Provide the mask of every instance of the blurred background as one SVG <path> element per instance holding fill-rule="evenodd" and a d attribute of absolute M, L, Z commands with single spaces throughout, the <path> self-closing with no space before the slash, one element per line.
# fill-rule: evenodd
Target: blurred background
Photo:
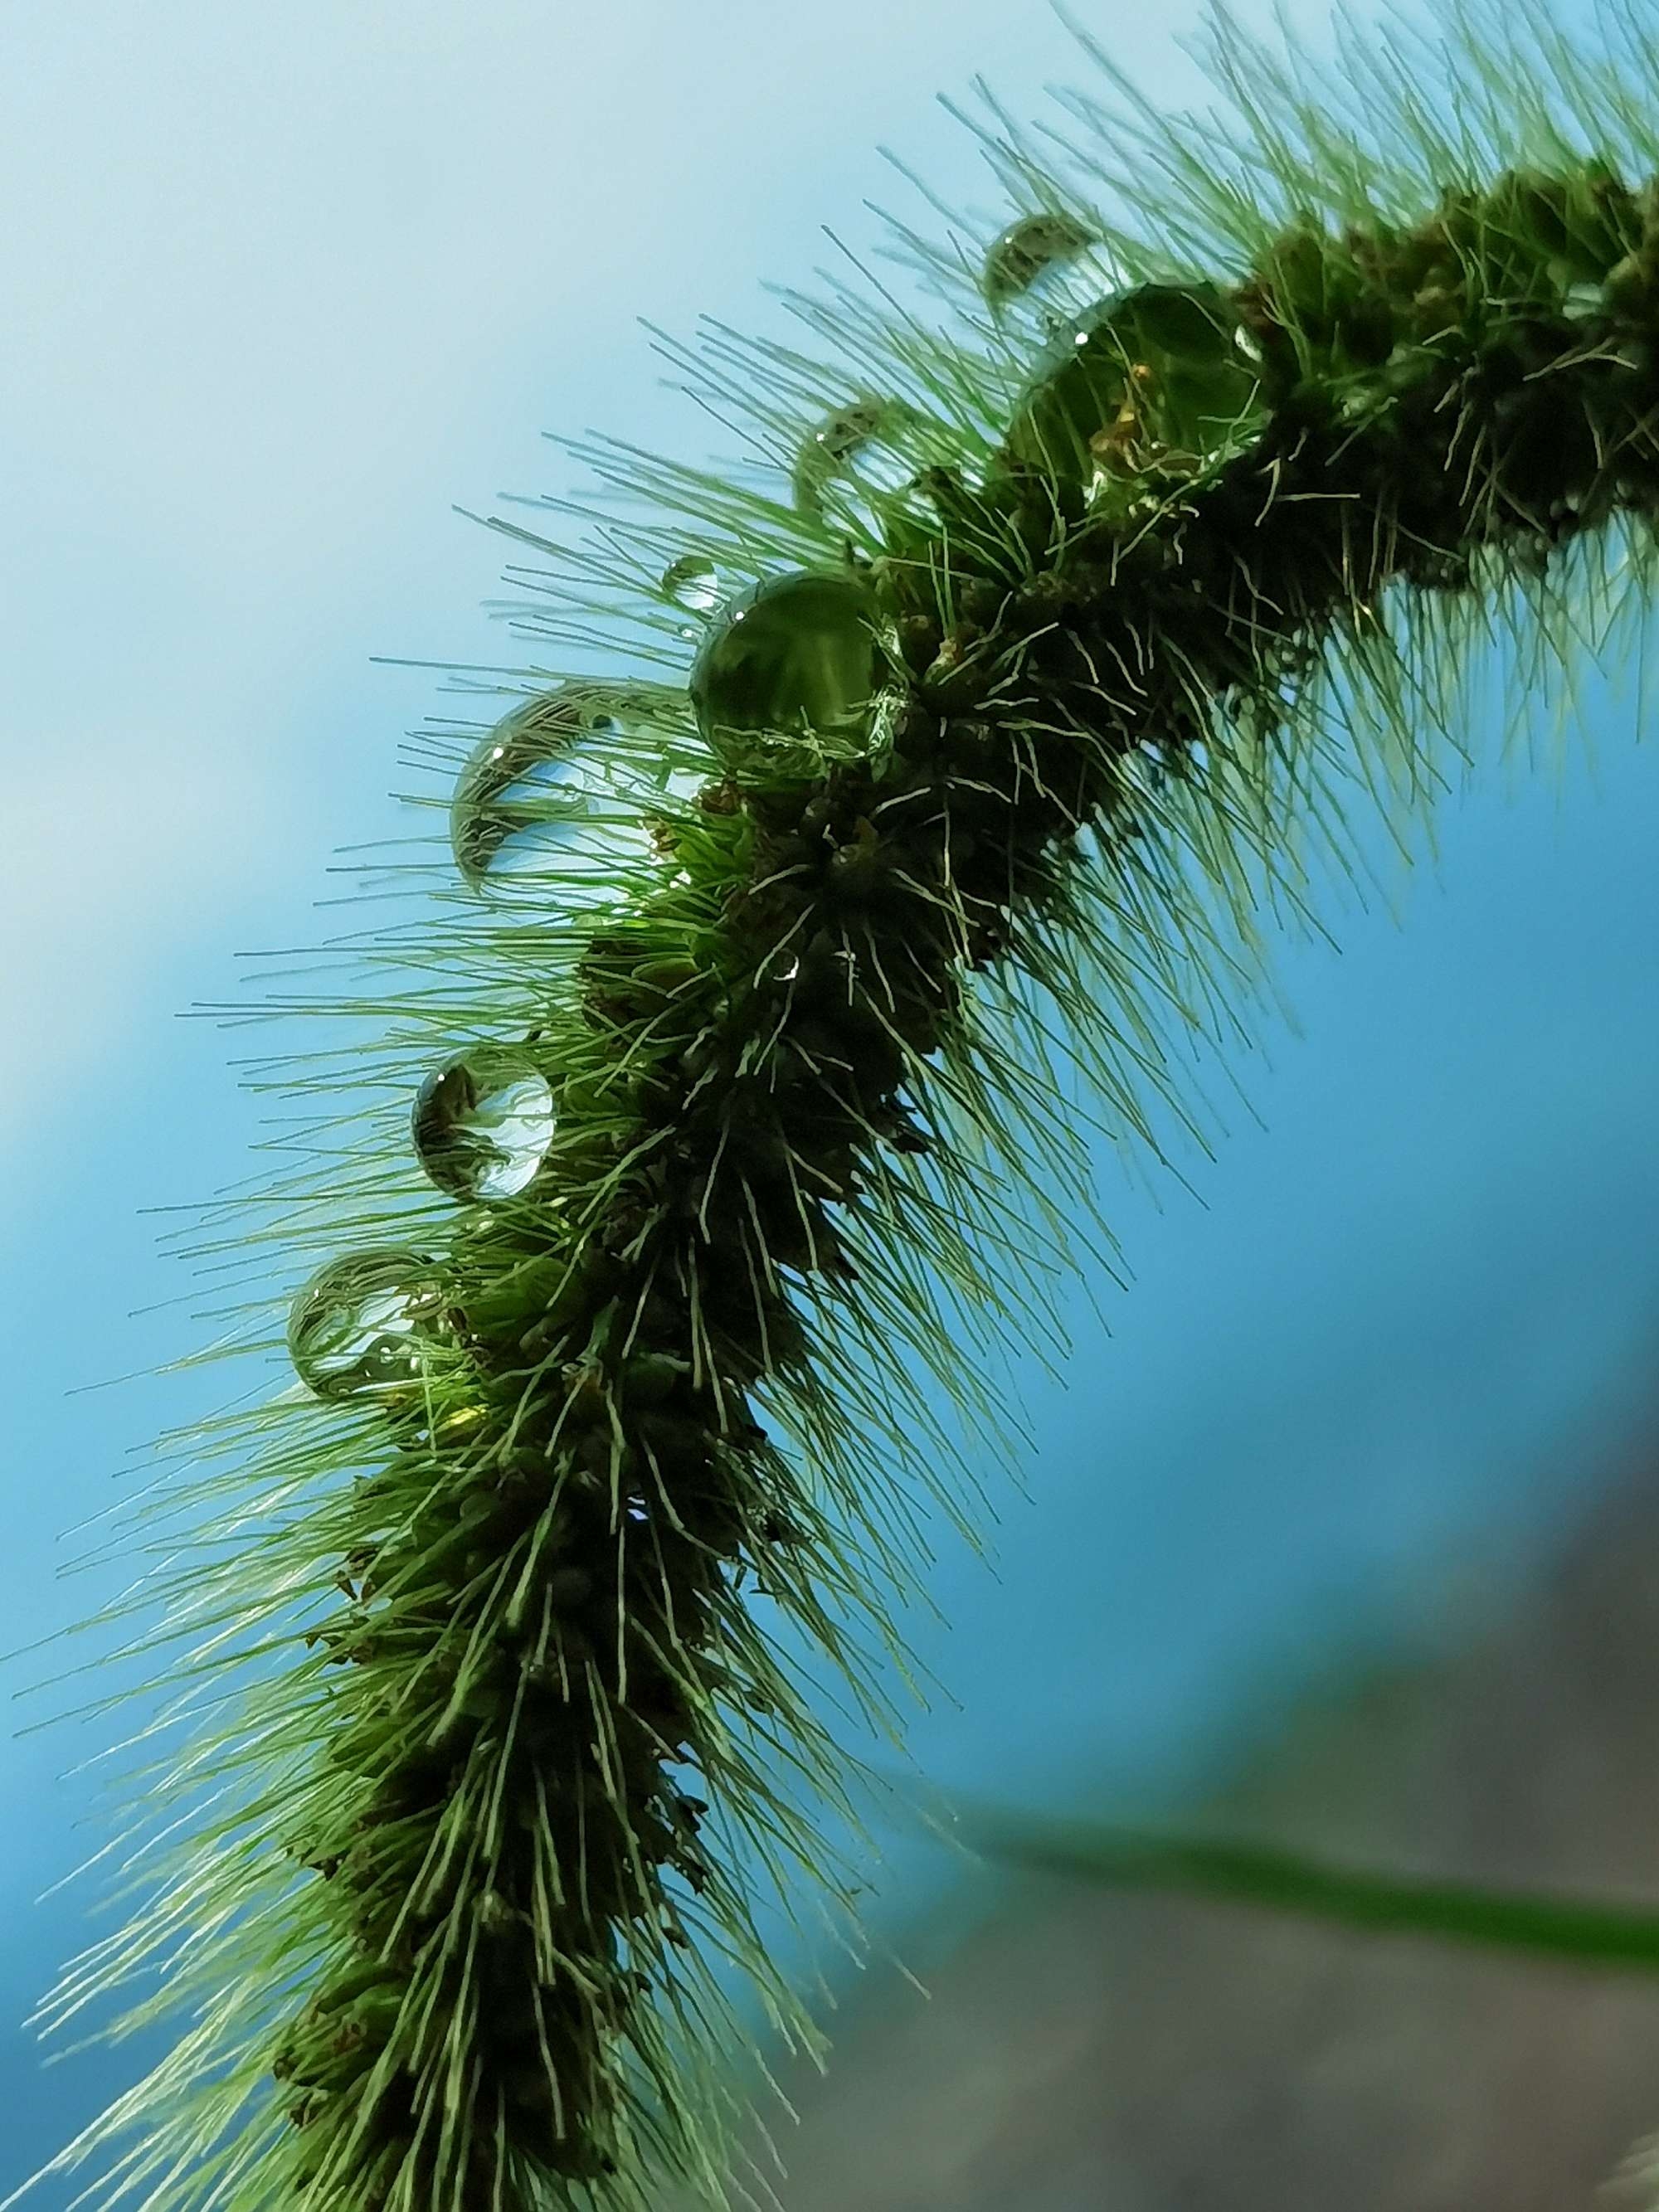
<path fill-rule="evenodd" d="M 969 137 L 933 103 L 982 71 L 1017 114 L 1087 70 L 1056 15 L 997 0 L 842 0 L 834 11 L 616 0 L 600 20 L 561 0 L 249 6 L 67 1 L 0 21 L 0 270 L 9 309 L 0 331 L 0 744 L 5 754 L 0 1301 L 10 1352 L 0 1633 L 13 1650 L 61 1632 L 125 1581 L 113 1568 L 61 1580 L 62 1535 L 143 1479 L 148 1439 L 221 1402 L 223 1379 L 154 1371 L 204 1341 L 211 1299 L 155 1246 L 171 1214 L 247 1176 L 275 1107 L 239 1089 L 234 1060 L 269 1040 L 176 1015 L 239 994 L 238 952 L 307 944 L 349 926 L 334 852 L 399 833 L 398 740 L 447 706 L 441 675 L 368 659 L 526 660 L 483 611 L 510 555 L 451 507 L 582 487 L 541 432 L 607 431 L 699 460 L 710 426 L 662 377 L 637 321 L 786 328 L 760 290 L 874 234 L 866 200 L 919 212 L 874 149 L 890 143 L 951 203 L 995 204 Z M 1659 1583 L 1658 763 L 1628 666 L 1583 680 L 1583 728 L 1555 759 L 1487 764 L 1410 867 L 1375 841 L 1385 896 L 1326 916 L 1340 946 L 1285 940 L 1276 969 L 1296 1020 L 1267 1029 L 1222 1144 L 1146 1194 L 1106 1155 L 1100 1177 L 1134 1283 L 1077 1297 L 1065 1371 L 1028 1374 L 1029 1463 L 986 1472 L 1002 1512 L 988 1565 L 945 1533 L 915 1649 L 942 1687 L 910 1729 L 919 1774 L 942 1793 L 1270 1833 L 1368 1863 L 1659 1897 L 1654 1771 Z M 1327 1935 L 1215 1907 L 1115 1899 L 979 1869 L 897 1826 L 867 1900 L 874 1935 L 928 1986 L 817 1958 L 838 2002 L 830 2075 L 787 2081 L 803 2124 L 778 2131 L 793 2208 L 1479 2212 L 1589 2208 L 1659 2107 L 1659 2000 L 1647 1988 Z M 42 2064 L 22 2019 L 88 1927 L 82 1886 L 52 1887 L 112 1831 L 83 1762 L 118 1732 L 107 1719 L 27 1732 L 73 1644 L 14 1657 L 0 1791 L 0 2195 L 133 2076 L 131 2048 Z M 1208 97 L 1177 41 L 1196 11 L 1075 5 L 1160 106 Z M 1310 52 L 1330 46 L 1325 8 L 1298 0 L 1289 19 Z"/>

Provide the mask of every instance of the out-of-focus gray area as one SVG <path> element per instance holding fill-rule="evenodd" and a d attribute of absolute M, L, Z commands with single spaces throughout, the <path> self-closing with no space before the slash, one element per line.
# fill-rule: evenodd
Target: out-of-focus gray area
<path fill-rule="evenodd" d="M 961 1922 L 912 1931 L 926 1998 L 891 1969 L 872 1969 L 841 2010 L 828 2077 L 800 2066 L 781 2078 L 801 2121 L 774 2130 L 788 2175 L 773 2183 L 787 2212 L 1595 2212 L 1651 2203 L 1626 2165 L 1639 2139 L 1659 2128 L 1659 1981 L 1330 1928 L 1247 1906 L 1121 1894 L 1049 1879 L 987 1885 Z M 1432 1653 L 1291 1706 L 1190 1826 L 1298 1846 L 1358 1867 L 1659 1901 L 1659 1421 L 1595 1506 L 1463 1634 L 1453 1604 Z"/>

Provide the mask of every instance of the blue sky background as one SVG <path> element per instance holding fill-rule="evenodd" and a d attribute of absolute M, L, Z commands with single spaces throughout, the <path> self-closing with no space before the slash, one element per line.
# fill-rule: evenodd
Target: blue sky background
<path fill-rule="evenodd" d="M 867 237 L 862 198 L 903 199 L 872 148 L 891 143 L 951 197 L 986 199 L 966 137 L 931 104 L 981 69 L 1018 111 L 1082 68 L 1048 11 L 986 0 L 842 0 L 835 11 L 617 0 L 600 22 L 560 0 L 264 9 L 158 0 L 142 10 L 68 0 L 0 27 L 0 281 L 10 306 L 0 332 L 0 744 L 5 753 L 0 1306 L 11 1352 L 0 1638 L 21 1646 L 85 1613 L 116 1577 L 54 1580 L 59 1532 L 106 1506 L 154 1432 L 217 1401 L 214 1376 L 145 1375 L 201 1340 L 142 1208 L 185 1205 L 243 1176 L 263 1111 L 228 1066 L 246 1039 L 174 1015 L 240 990 L 234 952 L 320 936 L 333 848 L 396 833 L 398 737 L 447 707 L 433 673 L 369 665 L 371 653 L 483 661 L 515 657 L 478 603 L 496 595 L 504 547 L 450 510 L 576 484 L 542 430 L 607 429 L 701 459 L 708 426 L 659 380 L 637 314 L 685 331 L 699 311 L 752 325 L 761 278 L 798 279 L 823 252 L 819 222 Z M 1029 1501 L 1006 1484 L 996 1573 L 945 1542 L 933 1590 L 952 1628 L 916 1622 L 918 1650 L 957 1700 L 919 1717 L 913 1741 L 927 1773 L 992 1795 L 1156 1790 L 1337 1651 L 1421 1632 L 1498 1587 L 1502 1562 L 1591 1490 L 1647 1401 L 1659 1320 L 1659 1049 L 1653 983 L 1659 924 L 1659 745 L 1632 744 L 1633 705 L 1586 685 L 1594 744 L 1555 775 L 1491 775 L 1445 816 L 1439 868 L 1397 878 L 1401 918 L 1349 911 L 1328 947 L 1287 947 L 1279 969 L 1303 1034 L 1273 1033 L 1221 1153 L 1152 1200 L 1124 1182 L 1114 1218 L 1138 1281 L 1103 1293 L 1109 1337 L 1080 1304 L 1066 1386 L 1031 1377 Z M 17 2181 L 128 2069 L 119 2054 L 42 2074 L 16 2022 L 78 1934 L 74 1896 L 30 1904 L 77 1856 L 86 1784 L 58 1777 L 110 1734 L 106 1723 L 0 1743 L 0 2190 Z M 1191 98 L 1197 81 L 1170 41 L 1191 10 L 1133 18 L 1079 0 L 1160 100 Z M 0 1675 L 21 1690 L 54 1662 L 24 1657 Z M 901 1856 L 894 1893 L 928 1877 Z M 1322 9 L 1295 17 L 1322 44 Z"/>

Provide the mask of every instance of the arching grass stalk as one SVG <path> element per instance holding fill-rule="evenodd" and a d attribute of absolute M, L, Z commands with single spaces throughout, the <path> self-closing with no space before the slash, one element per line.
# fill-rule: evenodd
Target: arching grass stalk
<path fill-rule="evenodd" d="M 1149 1139 L 1165 1105 L 1192 1110 L 1192 1047 L 1241 1034 L 1264 910 L 1302 906 L 1321 866 L 1350 865 L 1344 810 L 1360 796 L 1409 823 L 1459 758 L 1471 649 L 1506 624 L 1528 671 L 1606 656 L 1650 595 L 1659 491 L 1659 62 L 1637 10 L 1604 9 L 1593 47 L 1515 4 L 1382 36 L 1346 29 L 1329 77 L 1213 18 L 1204 52 L 1233 115 L 1160 118 L 1079 30 L 1105 82 L 1028 137 L 985 100 L 971 118 L 1007 198 L 994 221 L 889 222 L 886 248 L 933 302 L 927 323 L 861 267 L 787 297 L 804 328 L 799 351 L 714 326 L 664 350 L 745 451 L 706 471 L 607 441 L 574 447 L 600 489 L 507 532 L 545 561 L 524 627 L 562 664 L 520 672 L 484 726 L 421 740 L 453 787 L 450 848 L 425 920 L 337 945 L 363 985 L 271 1006 L 380 1019 L 384 1042 L 275 1068 L 318 1112 L 285 1139 L 295 1171 L 210 1214 L 206 1252 L 286 1247 L 313 1275 L 287 1327 L 302 1389 L 177 1441 L 191 1466 L 148 1503 L 167 1556 L 139 1593 L 142 1648 L 174 1650 L 149 1825 L 125 1863 L 133 1917 L 71 1967 L 45 2011 L 58 2024 L 124 1996 L 128 2025 L 182 2019 L 173 2052 L 62 2157 L 94 2161 L 100 2205 L 477 2209 L 650 2203 L 663 2172 L 718 2183 L 728 1961 L 757 1978 L 779 2023 L 804 2033 L 756 1931 L 754 1885 L 817 1878 L 809 1798 L 850 1771 L 810 1713 L 766 1608 L 818 1644 L 873 1714 L 890 1587 L 922 1557 L 929 1499 L 966 1509 L 940 1400 L 994 1419 L 983 1354 L 1045 1331 L 1046 1291 L 1090 1216 L 1086 1136 Z M 379 1083 L 393 1103 L 330 1120 L 330 1094 Z"/>
<path fill-rule="evenodd" d="M 1059 1876 L 1121 1891 L 1148 1892 L 1255 1907 L 1381 1937 L 1422 1938 L 1559 1964 L 1572 1970 L 1648 1976 L 1659 1972 L 1659 1916 L 1641 1907 L 1601 1899 L 1384 1873 L 1331 1863 L 1276 1845 L 1205 1836 L 1171 1834 L 992 1809 L 967 1814 L 975 1843 L 988 1856 L 1032 1874 Z"/>

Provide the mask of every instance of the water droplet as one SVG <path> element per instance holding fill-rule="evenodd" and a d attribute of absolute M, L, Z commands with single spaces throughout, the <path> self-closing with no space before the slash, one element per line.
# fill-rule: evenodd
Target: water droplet
<path fill-rule="evenodd" d="M 799 511 L 842 526 L 864 529 L 878 538 L 896 514 L 925 519 L 931 511 L 923 472 L 945 465 L 954 457 L 941 426 L 907 402 L 865 397 L 830 413 L 811 432 L 799 447 L 792 480 L 794 501 Z"/>
<path fill-rule="evenodd" d="M 1016 413 L 1007 442 L 1009 453 L 1097 494 L 1153 466 L 1192 469 L 1247 446 L 1267 422 L 1257 363 L 1239 346 L 1237 320 L 1215 287 L 1147 284 L 1100 303 L 1059 333 L 1047 349 Z"/>
<path fill-rule="evenodd" d="M 671 563 L 659 579 L 659 588 L 664 597 L 677 607 L 698 615 L 710 614 L 720 604 L 720 590 L 718 572 L 714 562 L 702 555 L 688 554 Z"/>
<path fill-rule="evenodd" d="M 441 1297 L 432 1260 L 417 1252 L 400 1248 L 383 1248 L 348 1255 L 324 1266 L 301 1290 L 291 1306 L 287 1332 L 289 1352 L 301 1380 L 317 1397 L 331 1401 L 397 1389 L 416 1382 L 441 1328 Z"/>
<path fill-rule="evenodd" d="M 1095 229 L 1078 217 L 1054 210 L 1019 217 L 1000 234 L 987 252 L 981 274 L 982 294 L 997 320 L 1043 336 L 1107 294 L 1121 290 L 1127 273 Z"/>
<path fill-rule="evenodd" d="M 620 860 L 650 849 L 647 814 L 653 796 L 689 797 L 702 779 L 675 757 L 680 739 L 672 726 L 681 696 L 660 686 L 594 684 L 577 680 L 528 699 L 501 719 L 474 750 L 458 781 L 450 815 L 451 843 L 457 866 L 473 890 L 507 888 L 514 878 L 558 879 L 562 888 L 605 890 L 606 871 Z"/>
<path fill-rule="evenodd" d="M 412 1139 L 422 1168 L 439 1188 L 464 1201 L 506 1198 L 522 1191 L 536 1176 L 551 1141 L 556 1122 L 552 1091 L 545 1078 L 523 1054 L 505 1048 L 478 1047 L 454 1059 L 427 1078 L 417 1093 L 411 1117 Z"/>
<path fill-rule="evenodd" d="M 799 571 L 763 581 L 728 610 L 696 657 L 689 679 L 691 703 L 706 741 L 732 772 L 809 776 L 821 772 L 826 759 L 852 759 L 876 749 L 885 734 L 898 700 L 875 628 L 873 603 L 863 586 L 849 576 Z"/>

